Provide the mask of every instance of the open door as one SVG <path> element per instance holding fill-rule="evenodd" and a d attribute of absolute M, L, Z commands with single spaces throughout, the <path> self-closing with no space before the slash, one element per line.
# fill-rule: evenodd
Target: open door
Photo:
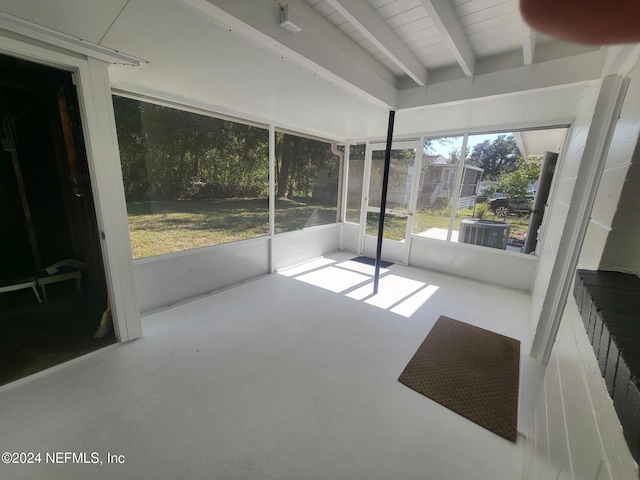
<path fill-rule="evenodd" d="M 4 100 L 2 111 L 3 128 L 0 149 L 0 283 L 0 349 L 3 353 L 3 360 L 0 364 L 0 385 L 73 358 L 115 341 L 113 332 L 100 339 L 93 339 L 107 302 L 107 291 L 102 255 L 76 93 L 71 73 L 7 56 L 0 55 L 0 95 Z"/>
<path fill-rule="evenodd" d="M 382 252 L 382 256 L 385 260 L 406 263 L 409 251 L 411 234 L 413 226 L 413 216 L 415 209 L 415 195 L 416 183 L 414 177 L 416 164 L 420 150 L 419 142 L 393 143 L 390 160 L 390 170 Z M 362 249 L 363 254 L 374 257 L 376 253 L 378 226 L 380 215 L 380 205 L 382 190 L 382 179 L 384 167 L 384 158 L 386 146 L 382 144 L 370 144 L 367 149 L 365 163 L 364 190 L 362 213 L 363 217 L 361 221 Z"/>

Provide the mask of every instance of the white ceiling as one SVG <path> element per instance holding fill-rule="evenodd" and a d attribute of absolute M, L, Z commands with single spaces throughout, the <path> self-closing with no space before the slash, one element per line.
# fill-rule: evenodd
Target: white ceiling
<path fill-rule="evenodd" d="M 558 128 L 560 129 L 531 130 L 524 132 L 515 132 L 514 134 L 519 150 L 525 158 L 532 156 L 542 156 L 547 152 L 560 152 L 565 141 L 567 129 Z"/>
<path fill-rule="evenodd" d="M 532 33 L 521 21 L 516 0 L 288 0 L 292 20 L 303 28 L 295 35 L 279 27 L 279 0 L 4 0 L 0 0 L 0 12 L 106 47 L 148 60 L 148 65 L 128 78 L 112 77 L 116 89 L 157 97 L 339 140 L 384 137 L 389 109 L 397 110 L 395 134 L 400 137 L 424 133 L 474 131 L 566 123 L 574 117 L 583 91 L 600 78 L 606 50 L 560 42 Z"/>

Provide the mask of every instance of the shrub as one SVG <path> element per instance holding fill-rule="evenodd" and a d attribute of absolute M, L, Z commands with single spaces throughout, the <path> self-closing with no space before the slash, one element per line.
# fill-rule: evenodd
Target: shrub
<path fill-rule="evenodd" d="M 485 204 L 477 204 L 475 208 L 475 217 L 479 219 L 483 219 L 488 210 L 488 206 Z"/>

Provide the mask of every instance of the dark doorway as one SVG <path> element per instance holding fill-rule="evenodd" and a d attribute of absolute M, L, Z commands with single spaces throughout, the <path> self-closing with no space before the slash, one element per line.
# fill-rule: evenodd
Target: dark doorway
<path fill-rule="evenodd" d="M 111 331 L 100 338 L 94 338 L 107 305 L 107 291 L 98 230 L 76 94 L 71 73 L 7 56 L 0 56 L 0 385 L 66 361 L 114 342 L 115 338 Z"/>

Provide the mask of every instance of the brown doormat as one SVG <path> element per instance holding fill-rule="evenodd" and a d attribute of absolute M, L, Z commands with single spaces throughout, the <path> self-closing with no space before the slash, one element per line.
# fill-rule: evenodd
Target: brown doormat
<path fill-rule="evenodd" d="M 399 378 L 401 383 L 485 428 L 510 441 L 516 442 L 518 403 L 520 341 L 446 317 L 441 315 Z"/>

